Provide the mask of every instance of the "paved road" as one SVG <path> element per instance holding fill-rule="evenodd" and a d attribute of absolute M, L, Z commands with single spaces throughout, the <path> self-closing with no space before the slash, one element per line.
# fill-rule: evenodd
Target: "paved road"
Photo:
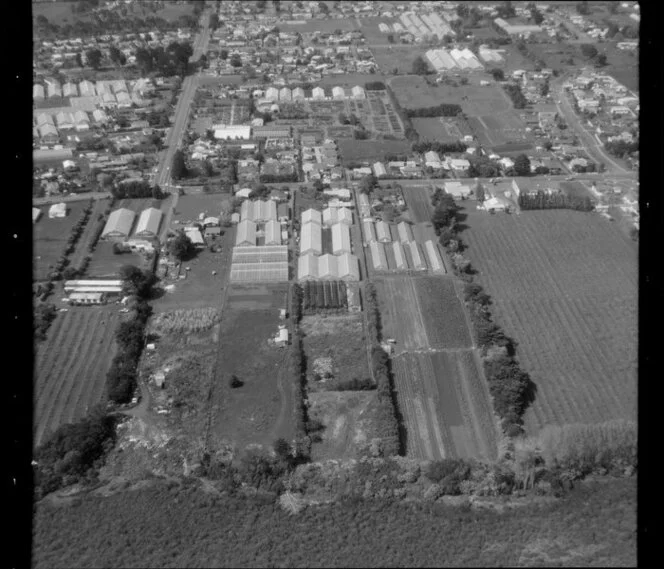
<path fill-rule="evenodd" d="M 165 190 L 171 190 L 170 168 L 174 154 L 178 147 L 186 126 L 191 105 L 198 84 L 199 74 L 185 78 L 182 84 L 182 90 L 176 107 L 174 123 L 170 128 L 165 141 L 166 148 L 159 161 L 157 174 L 154 182 Z M 209 11 L 205 11 L 201 17 L 202 29 L 197 35 L 193 43 L 193 54 L 190 61 L 195 61 L 206 52 L 210 36 L 208 22 Z"/>
<path fill-rule="evenodd" d="M 576 113 L 573 107 L 568 94 L 562 87 L 562 82 L 557 81 L 551 85 L 553 95 L 559 114 L 564 117 L 567 123 L 577 134 L 584 147 L 597 163 L 604 162 L 607 167 L 607 171 L 611 169 L 611 173 L 617 173 L 626 174 L 631 172 L 619 164 L 609 155 L 605 151 L 592 134 L 587 131 L 581 120 Z"/>

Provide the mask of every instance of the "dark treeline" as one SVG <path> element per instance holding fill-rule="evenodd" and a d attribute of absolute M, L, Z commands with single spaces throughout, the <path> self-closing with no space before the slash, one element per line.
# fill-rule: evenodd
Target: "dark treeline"
<path fill-rule="evenodd" d="M 406 115 L 410 118 L 417 118 L 440 117 L 440 116 L 447 117 L 453 117 L 462 113 L 461 105 L 455 104 L 444 103 L 436 106 L 414 109 L 405 109 Z"/>
<path fill-rule="evenodd" d="M 421 154 L 432 150 L 438 153 L 462 153 L 466 151 L 467 145 L 460 141 L 458 141 L 451 143 L 447 143 L 436 141 L 432 142 L 428 141 L 413 143 L 411 147 L 414 152 Z"/>
<path fill-rule="evenodd" d="M 593 202 L 589 196 L 575 196 L 569 195 L 563 192 L 557 192 L 547 193 L 539 190 L 538 192 L 519 195 L 518 200 L 519 207 L 524 210 L 557 209 L 571 209 L 581 211 L 591 211 L 595 208 Z"/>

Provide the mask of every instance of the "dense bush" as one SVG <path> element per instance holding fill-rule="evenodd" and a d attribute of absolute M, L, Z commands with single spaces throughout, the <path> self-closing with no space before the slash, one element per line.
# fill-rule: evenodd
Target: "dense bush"
<path fill-rule="evenodd" d="M 527 100 L 524 95 L 519 86 L 515 84 L 511 83 L 502 84 L 503 88 L 510 98 L 513 104 L 514 108 L 519 109 L 525 108 L 527 104 Z"/>
<path fill-rule="evenodd" d="M 163 192 L 159 186 L 151 186 L 149 182 L 145 180 L 135 180 L 127 182 L 122 182 L 110 190 L 115 199 L 128 199 L 151 198 L 160 200 L 166 198 L 167 194 Z"/>
<path fill-rule="evenodd" d="M 569 209 L 581 211 L 591 211 L 595 208 L 593 202 L 589 196 L 579 196 L 569 195 L 563 192 L 558 192 L 546 193 L 542 191 L 532 193 L 521 193 L 518 198 L 519 207 L 524 210 L 551 209 Z"/>
<path fill-rule="evenodd" d="M 295 437 L 299 445 L 299 454 L 308 456 L 310 452 L 310 440 L 308 436 L 308 417 L 305 399 L 305 368 L 304 355 L 301 338 L 298 332 L 294 331 L 288 358 L 289 372 L 292 378 L 293 408 L 295 431 Z"/>
<path fill-rule="evenodd" d="M 335 385 L 334 390 L 337 391 L 363 391 L 376 389 L 377 386 L 374 383 L 371 378 L 366 378 L 362 379 L 356 378 L 352 378 L 354 379 L 339 382 Z"/>
<path fill-rule="evenodd" d="M 297 171 L 286 174 L 260 174 L 260 182 L 265 184 L 270 183 L 291 183 L 298 182 L 299 179 Z"/>
<path fill-rule="evenodd" d="M 390 363 L 389 358 L 384 350 L 378 346 L 373 346 L 371 353 L 371 360 L 377 391 L 379 406 L 376 419 L 377 429 L 380 433 L 384 456 L 390 456 L 400 454 L 401 450 L 400 430 L 397 415 L 397 407 L 396 398 L 392 386 Z"/>
<path fill-rule="evenodd" d="M 413 143 L 411 147 L 414 152 L 421 154 L 432 150 L 438 153 L 464 153 L 467 149 L 467 145 L 460 141 L 450 143 L 448 142 L 445 143 L 437 141 L 425 141 L 423 142 Z"/>
<path fill-rule="evenodd" d="M 366 282 L 364 290 L 365 294 L 365 312 L 367 320 L 367 332 L 372 343 L 376 343 L 380 341 L 381 337 L 381 319 L 377 299 L 377 292 L 374 284 L 370 282 Z"/>
<path fill-rule="evenodd" d="M 94 479 L 104 459 L 106 453 L 111 447 L 115 437 L 115 429 L 117 418 L 106 415 L 101 407 L 93 410 L 91 414 L 78 422 L 62 425 L 35 451 L 35 459 L 37 463 L 35 469 L 35 489 L 38 498 L 69 484 Z"/>
<path fill-rule="evenodd" d="M 376 90 L 386 90 L 386 87 L 384 83 L 379 81 L 375 81 L 373 82 L 369 82 L 365 83 L 365 90 L 369 91 Z"/>
<path fill-rule="evenodd" d="M 303 305 L 303 290 L 301 286 L 294 282 L 291 286 L 291 303 L 290 316 L 294 324 L 298 324 L 301 320 Z"/>
<path fill-rule="evenodd" d="M 34 333 L 36 340 L 40 341 L 45 339 L 47 331 L 51 323 L 56 318 L 56 306 L 50 303 L 40 303 L 35 307 L 34 320 Z M 46 283 L 52 285 L 51 283 Z"/>

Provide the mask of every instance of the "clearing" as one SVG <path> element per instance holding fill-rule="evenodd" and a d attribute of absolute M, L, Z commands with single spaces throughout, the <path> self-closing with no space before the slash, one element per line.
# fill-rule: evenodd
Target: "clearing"
<path fill-rule="evenodd" d="M 526 413 L 526 427 L 534 434 L 546 424 L 601 422 L 621 418 L 632 419 L 636 416 L 637 330 L 637 304 L 638 284 L 637 245 L 628 239 L 617 226 L 596 214 L 559 210 L 525 212 L 520 215 L 488 215 L 468 209 L 467 227 L 461 236 L 468 247 L 467 256 L 479 272 L 478 281 L 493 298 L 492 312 L 504 331 L 518 342 L 517 357 L 537 387 L 536 400 Z"/>
<path fill-rule="evenodd" d="M 367 140 L 339 139 L 337 142 L 342 162 L 344 165 L 357 162 L 373 164 L 377 161 L 385 161 L 385 154 L 409 154 L 411 151 L 411 142 L 402 140 Z"/>

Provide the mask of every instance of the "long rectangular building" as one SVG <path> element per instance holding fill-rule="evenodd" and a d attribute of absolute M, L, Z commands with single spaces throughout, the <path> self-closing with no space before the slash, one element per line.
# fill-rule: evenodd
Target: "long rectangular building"
<path fill-rule="evenodd" d="M 351 252 L 351 243 L 350 230 L 348 225 L 344 223 L 337 223 L 332 226 L 331 230 L 332 236 L 332 247 L 334 255 Z"/>
<path fill-rule="evenodd" d="M 445 274 L 447 272 L 441 258 L 440 253 L 435 243 L 431 240 L 427 240 L 424 245 L 425 250 L 427 254 L 429 265 L 432 271 L 441 273 Z"/>
<path fill-rule="evenodd" d="M 374 270 L 388 270 L 388 265 L 383 243 L 381 243 L 374 241 L 369 244 L 371 255 L 372 263 Z"/>
<path fill-rule="evenodd" d="M 322 233 L 321 224 L 310 222 L 303 225 L 302 224 L 300 242 L 300 254 L 304 255 L 308 253 L 312 253 L 319 256 L 322 252 Z"/>

